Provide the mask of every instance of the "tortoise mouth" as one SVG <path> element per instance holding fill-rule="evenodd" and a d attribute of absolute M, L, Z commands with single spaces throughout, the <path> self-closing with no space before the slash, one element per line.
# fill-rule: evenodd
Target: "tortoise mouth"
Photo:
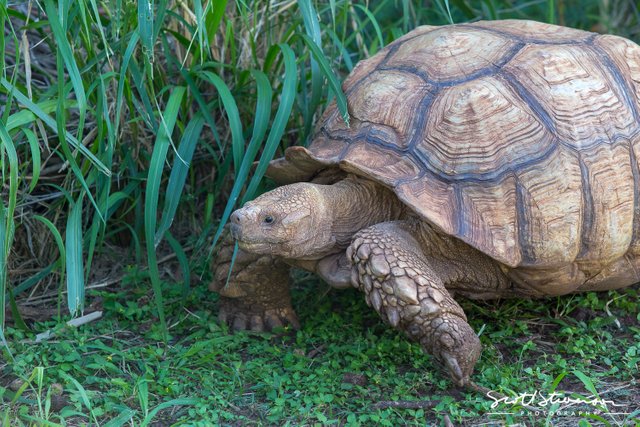
<path fill-rule="evenodd" d="M 231 235 L 234 240 L 239 241 L 241 240 L 241 227 L 237 224 L 231 223 L 230 226 L 230 231 Z"/>
<path fill-rule="evenodd" d="M 257 254 L 268 254 L 273 252 L 273 247 L 269 243 L 261 242 L 253 242 L 244 240 L 236 239 L 238 244 L 239 248 L 246 252 Z"/>

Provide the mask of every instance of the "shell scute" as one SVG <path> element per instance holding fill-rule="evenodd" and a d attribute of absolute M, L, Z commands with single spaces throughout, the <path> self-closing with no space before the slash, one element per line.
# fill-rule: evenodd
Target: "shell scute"
<path fill-rule="evenodd" d="M 610 143 L 621 137 L 627 138 L 638 129 L 632 106 L 626 102 L 623 89 L 617 85 L 614 77 L 606 69 L 599 58 L 586 46 L 574 46 L 560 45 L 556 46 L 534 45 L 523 49 L 505 68 L 537 101 L 542 107 L 543 111 L 551 117 L 558 137 L 567 143 L 579 149 L 602 141 Z"/>
<path fill-rule="evenodd" d="M 553 134 L 539 121 L 529 105 L 523 102 L 502 79 L 495 77 L 486 77 L 445 89 L 434 103 L 431 109 L 424 138 L 415 148 L 416 153 L 440 173 L 453 178 L 464 176 L 482 177 L 488 175 L 496 175 L 518 167 L 522 163 L 538 157 L 550 149 L 555 143 Z"/>
<path fill-rule="evenodd" d="M 391 69 L 395 68 L 410 70 L 435 82 L 444 82 L 464 78 L 492 66 L 500 61 L 505 52 L 519 42 L 501 36 L 477 30 L 472 27 L 461 27 L 454 31 L 449 27 L 435 28 L 419 37 L 415 37 L 394 46 L 384 63 L 384 69 Z"/>

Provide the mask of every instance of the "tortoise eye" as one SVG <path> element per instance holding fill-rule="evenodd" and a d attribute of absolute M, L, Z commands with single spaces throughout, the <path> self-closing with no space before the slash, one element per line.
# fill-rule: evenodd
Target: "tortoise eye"
<path fill-rule="evenodd" d="M 272 216 L 269 215 L 264 218 L 264 223 L 269 224 L 273 223 L 274 219 Z"/>

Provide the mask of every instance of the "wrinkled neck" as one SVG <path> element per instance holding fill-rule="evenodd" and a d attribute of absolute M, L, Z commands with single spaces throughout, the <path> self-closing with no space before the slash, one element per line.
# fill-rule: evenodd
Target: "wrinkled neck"
<path fill-rule="evenodd" d="M 384 187 L 369 180 L 361 179 L 354 176 L 349 177 L 330 186 L 322 186 L 323 196 L 327 210 L 331 219 L 331 230 L 336 242 L 336 246 L 343 248 L 349 245 L 354 234 L 360 230 L 375 224 L 400 218 L 404 210 L 404 206 L 397 198 L 393 192 Z"/>

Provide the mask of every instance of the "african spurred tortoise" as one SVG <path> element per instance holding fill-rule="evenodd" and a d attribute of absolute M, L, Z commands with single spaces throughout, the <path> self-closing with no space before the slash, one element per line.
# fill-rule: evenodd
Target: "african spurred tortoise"
<path fill-rule="evenodd" d="M 481 351 L 481 344 L 453 295 L 475 299 L 552 296 L 584 291 L 622 288 L 638 281 L 640 264 L 640 47 L 623 38 L 528 21 L 506 20 L 436 27 L 423 25 L 397 40 L 372 57 L 359 63 L 344 83 L 351 123 L 347 127 L 334 104 L 327 109 L 308 148 L 292 147 L 271 164 L 268 175 L 282 186 L 259 197 L 231 215 L 231 231 L 241 249 L 227 287 L 226 282 L 232 246 L 222 248 L 212 289 L 221 293 L 221 318 L 237 329 L 263 330 L 286 323 L 298 326 L 288 293 L 288 267 L 295 266 L 312 271 L 337 288 L 356 286 L 385 321 L 408 335 L 445 366 L 457 384 L 466 385 Z"/>

